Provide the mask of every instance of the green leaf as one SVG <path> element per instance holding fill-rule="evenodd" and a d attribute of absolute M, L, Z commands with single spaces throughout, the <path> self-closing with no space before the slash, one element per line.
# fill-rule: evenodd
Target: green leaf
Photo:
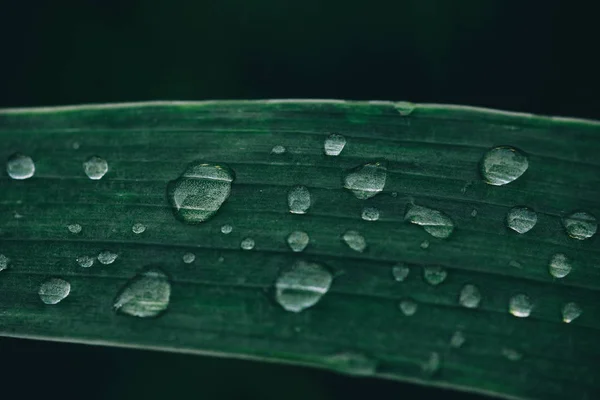
<path fill-rule="evenodd" d="M 3 171 L 0 195 L 0 253 L 8 267 L 0 273 L 0 333 L 9 336 L 158 349 L 310 365 L 349 373 L 418 382 L 514 398 L 557 399 L 590 399 L 599 391 L 600 261 L 598 235 L 585 238 L 597 221 L 564 219 L 577 210 L 600 217 L 600 126 L 597 122 L 535 116 L 466 107 L 381 102 L 306 101 L 221 101 L 194 103 L 171 102 L 0 110 L 1 157 L 14 161 L 15 154 L 30 156 L 36 166 L 31 179 L 12 179 Z M 484 180 L 484 154 L 497 146 L 513 146 L 528 164 L 500 169 L 500 177 Z M 178 189 L 211 193 L 209 206 L 203 196 L 173 200 L 179 179 L 193 179 Z M 334 132 L 347 141 L 338 156 L 325 154 L 325 140 Z M 196 221 L 172 209 L 178 204 L 205 210 Z M 532 229 L 521 234 L 507 227 L 507 217 L 522 231 L 531 227 L 531 209 L 537 219 Z M 565 324 L 561 313 L 568 303 L 567 312 L 582 311 L 579 317 Z M 519 177 L 504 186 L 499 180 L 512 175 Z M 521 319 L 510 313 L 523 315 L 531 302 L 531 315 Z M 107 161 L 106 175 L 99 159 Z"/>

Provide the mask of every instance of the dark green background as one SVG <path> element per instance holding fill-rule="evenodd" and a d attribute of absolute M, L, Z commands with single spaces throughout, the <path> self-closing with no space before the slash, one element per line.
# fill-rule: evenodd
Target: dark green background
<path fill-rule="evenodd" d="M 386 2 L 253 0 L 139 1 L 113 0 L 37 1 L 0 1 L 0 107 L 154 100 L 246 99 L 251 98 L 332 98 L 469 104 L 528 112 L 600 119 L 600 71 L 598 10 L 564 1 L 419 0 Z M 0 340 L 0 375 L 4 392 L 14 389 L 20 396 L 76 398 L 323 399 L 363 398 L 384 399 L 416 399 L 438 396 L 448 399 L 477 399 L 482 397 L 398 383 L 354 378 L 308 369 L 192 356 L 20 340 L 4 338 Z"/>

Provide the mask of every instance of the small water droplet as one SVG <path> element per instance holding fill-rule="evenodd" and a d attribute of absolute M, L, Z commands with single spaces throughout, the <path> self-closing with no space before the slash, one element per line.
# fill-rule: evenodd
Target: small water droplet
<path fill-rule="evenodd" d="M 422 369 L 425 374 L 429 375 L 433 375 L 437 372 L 438 372 L 441 366 L 441 358 L 438 352 L 433 352 L 431 353 L 430 353 L 429 357 L 426 362 L 422 364 Z"/>
<path fill-rule="evenodd" d="M 294 214 L 305 214 L 311 205 L 311 199 L 309 190 L 304 186 L 297 186 L 288 191 L 288 201 L 289 211 Z"/>
<path fill-rule="evenodd" d="M 74 142 L 72 143 L 72 147 L 74 150 L 78 150 L 80 147 L 80 143 L 78 142 Z"/>
<path fill-rule="evenodd" d="M 437 238 L 444 239 L 450 236 L 454 229 L 454 224 L 450 217 L 440 211 L 426 207 L 410 204 L 407 208 L 405 213 L 404 220 L 423 227 L 424 230 L 432 236 Z"/>
<path fill-rule="evenodd" d="M 143 318 L 149 318 L 158 316 L 167 309 L 170 301 L 171 287 L 168 277 L 163 271 L 158 268 L 150 268 L 140 273 L 126 283 L 117 296 L 114 301 L 113 306 L 117 312 L 131 316 Z"/>
<path fill-rule="evenodd" d="M 520 264 L 519 262 L 515 260 L 511 260 L 509 263 L 509 266 L 520 269 L 522 268 L 521 262 Z"/>
<path fill-rule="evenodd" d="M 576 212 L 563 219 L 563 225 L 568 235 L 574 239 L 583 240 L 590 238 L 597 232 L 597 221 L 594 216 L 586 212 Z"/>
<path fill-rule="evenodd" d="M 420 245 L 421 249 L 425 249 L 424 250 L 429 248 L 430 244 L 431 243 L 427 240 L 424 240 Z"/>
<path fill-rule="evenodd" d="M 40 287 L 38 292 L 39 296 L 43 303 L 50 305 L 58 304 L 69 295 L 71 287 L 69 282 L 59 278 L 52 278 L 45 281 Z"/>
<path fill-rule="evenodd" d="M 324 150 L 326 155 L 331 156 L 337 156 L 341 153 L 344 148 L 346 144 L 346 138 L 342 135 L 333 133 L 327 137 L 324 143 Z"/>
<path fill-rule="evenodd" d="M 474 285 L 470 284 L 466 284 L 462 289 L 459 296 L 459 304 L 464 307 L 469 308 L 476 308 L 479 306 L 481 299 L 481 294 L 478 288 Z"/>
<path fill-rule="evenodd" d="M 190 264 L 194 262 L 196 257 L 193 253 L 187 252 L 182 257 L 183 262 L 187 264 Z"/>
<path fill-rule="evenodd" d="M 322 265 L 317 263 L 298 260 L 291 267 L 284 270 L 280 273 L 275 283 L 275 297 L 277 302 L 287 311 L 296 312 L 300 312 L 317 304 L 324 295 L 328 292 L 333 280 L 332 274 Z"/>
<path fill-rule="evenodd" d="M 518 233 L 523 234 L 529 231 L 536 225 L 537 221 L 537 215 L 535 211 L 527 207 L 513 207 L 508 213 L 506 219 L 506 223 L 509 228 Z"/>
<path fill-rule="evenodd" d="M 142 223 L 135 223 L 132 227 L 132 232 L 136 234 L 140 234 L 144 232 L 145 232 L 146 228 Z"/>
<path fill-rule="evenodd" d="M 79 256 L 81 257 L 77 257 L 76 262 L 83 268 L 90 268 L 94 263 L 94 258 L 89 256 Z"/>
<path fill-rule="evenodd" d="M 565 304 L 562 310 L 562 318 L 563 322 L 567 323 L 571 323 L 571 322 L 579 317 L 582 313 L 583 312 L 581 308 L 577 303 L 573 302 L 568 302 L 570 303 Z"/>
<path fill-rule="evenodd" d="M 505 185 L 514 181 L 524 174 L 528 167 L 528 160 L 526 155 L 516 148 L 505 146 L 500 146 L 487 151 L 481 160 L 481 172 L 486 183 L 497 186 Z"/>
<path fill-rule="evenodd" d="M 102 158 L 97 156 L 93 156 L 83 163 L 83 165 L 85 174 L 92 180 L 98 180 L 102 178 L 106 174 L 108 170 L 108 166 L 107 162 Z"/>
<path fill-rule="evenodd" d="M 447 275 L 447 271 L 443 267 L 439 266 L 424 266 L 423 269 L 423 275 L 426 282 L 434 286 L 441 284 L 446 279 Z"/>
<path fill-rule="evenodd" d="M 406 316 L 412 316 L 416 313 L 418 309 L 418 305 L 414 300 L 410 299 L 405 299 L 401 301 L 400 301 L 399 305 L 398 305 L 401 312 Z"/>
<path fill-rule="evenodd" d="M 0 271 L 7 269 L 9 264 L 10 260 L 9 258 L 2 254 L 0 254 Z"/>
<path fill-rule="evenodd" d="M 364 252 L 367 246 L 366 240 L 359 232 L 352 230 L 348 230 L 343 234 L 342 238 L 345 243 L 353 250 L 360 252 Z"/>
<path fill-rule="evenodd" d="M 310 240 L 309 236 L 306 232 L 300 231 L 293 231 L 287 238 L 287 242 L 290 248 L 295 252 L 302 252 L 307 246 Z"/>
<path fill-rule="evenodd" d="M 226 225 L 221 226 L 221 231 L 223 234 L 227 234 L 231 233 L 233 229 L 232 225 L 228 224 L 224 224 Z"/>
<path fill-rule="evenodd" d="M 527 295 L 523 294 L 518 294 L 514 296 L 509 300 L 509 311 L 514 317 L 524 318 L 528 317 L 531 313 L 533 308 L 533 304 L 531 300 Z"/>
<path fill-rule="evenodd" d="M 76 234 L 80 233 L 82 230 L 82 228 L 80 224 L 69 224 L 67 228 L 71 233 Z"/>
<path fill-rule="evenodd" d="M 522 359 L 522 354 L 516 350 L 515 349 L 507 348 L 503 348 L 502 351 L 502 355 L 506 358 L 511 361 L 518 361 Z"/>
<path fill-rule="evenodd" d="M 387 174 L 387 167 L 385 162 L 376 162 L 374 163 L 368 163 L 353 169 L 346 173 L 344 180 L 344 187 L 352 192 L 358 199 L 365 200 L 373 197 L 383 190 L 386 182 Z"/>
<path fill-rule="evenodd" d="M 377 221 L 379 218 L 380 214 L 378 209 L 374 207 L 366 207 L 362 209 L 361 218 L 366 221 Z"/>
<path fill-rule="evenodd" d="M 475 218 L 477 216 L 478 212 L 476 209 L 473 209 L 470 215 L 471 215 L 471 217 Z"/>
<path fill-rule="evenodd" d="M 561 253 L 557 253 L 552 256 L 549 263 L 549 272 L 553 277 L 558 278 L 563 278 L 567 276 L 570 272 L 572 268 L 570 261 L 565 255 Z"/>
<path fill-rule="evenodd" d="M 465 343 L 466 339 L 462 331 L 456 331 L 453 335 L 450 340 L 450 346 L 453 348 L 460 348 Z"/>
<path fill-rule="evenodd" d="M 395 107 L 401 116 L 408 116 L 413 112 L 416 107 L 417 106 L 413 103 L 404 101 L 399 102 L 395 103 Z"/>
<path fill-rule="evenodd" d="M 100 253 L 99 254 L 97 258 L 100 263 L 106 265 L 112 264 L 116 259 L 117 259 L 118 255 L 109 251 L 105 250 Z"/>
<path fill-rule="evenodd" d="M 186 169 L 182 175 L 176 180 L 169 182 L 167 189 L 170 202 L 175 216 L 183 222 L 191 224 L 198 224 L 207 220 L 216 214 L 231 193 L 231 185 L 235 178 L 234 171 L 224 165 L 192 163 Z"/>
<path fill-rule="evenodd" d="M 282 154 L 286 152 L 286 148 L 284 146 L 280 145 L 277 145 L 272 148 L 271 153 L 276 154 Z"/>
<path fill-rule="evenodd" d="M 18 153 L 9 156 L 6 169 L 9 176 L 13 179 L 18 180 L 22 180 L 30 178 L 34 175 L 35 171 L 35 165 L 31 157 Z"/>
<path fill-rule="evenodd" d="M 378 361 L 363 354 L 352 352 L 344 352 L 327 357 L 326 362 L 328 366 L 338 371 L 359 376 L 367 376 L 372 375 L 376 372 L 378 365 Z"/>
<path fill-rule="evenodd" d="M 396 198 L 398 196 L 398 192 L 394 192 L 396 191 L 392 192 L 391 193 L 390 195 L 394 198 Z"/>
<path fill-rule="evenodd" d="M 255 241 L 251 238 L 246 238 L 244 239 L 243 239 L 240 245 L 243 250 L 251 250 L 253 249 L 255 245 Z"/>
<path fill-rule="evenodd" d="M 410 272 L 410 268 L 407 266 L 400 263 L 392 267 L 392 274 L 394 279 L 399 282 L 403 282 L 408 276 Z"/>

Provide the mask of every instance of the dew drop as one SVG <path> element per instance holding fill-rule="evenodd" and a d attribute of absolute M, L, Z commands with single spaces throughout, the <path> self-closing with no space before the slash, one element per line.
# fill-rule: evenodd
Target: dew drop
<path fill-rule="evenodd" d="M 420 248 L 426 250 L 424 249 L 428 249 L 430 245 L 430 242 L 428 240 L 425 240 L 420 244 Z"/>
<path fill-rule="evenodd" d="M 537 216 L 536 212 L 531 209 L 527 207 L 513 207 L 508 213 L 506 219 L 506 223 L 509 228 L 516 232 L 521 234 L 525 233 L 529 231 L 536 225 L 537 221 Z"/>
<path fill-rule="evenodd" d="M 583 312 L 581 308 L 577 303 L 573 302 L 568 302 L 570 303 L 565 304 L 562 310 L 562 318 L 563 322 L 567 323 L 571 323 L 571 322 L 579 317 L 582 313 Z"/>
<path fill-rule="evenodd" d="M 93 156 L 83 163 L 83 165 L 85 174 L 92 180 L 98 180 L 102 178 L 106 174 L 108 170 L 108 166 L 107 162 L 102 158 L 97 156 Z"/>
<path fill-rule="evenodd" d="M 521 269 L 522 267 L 521 263 L 515 260 L 511 260 L 509 263 L 509 267 L 510 265 L 511 267 Z"/>
<path fill-rule="evenodd" d="M 434 286 L 441 284 L 446 279 L 447 275 L 447 271 L 443 267 L 439 266 L 427 266 L 423 268 L 423 275 L 426 282 Z"/>
<path fill-rule="evenodd" d="M 403 282 L 408 276 L 410 272 L 410 268 L 407 266 L 403 264 L 398 264 L 392 267 L 392 275 L 395 280 L 399 282 Z"/>
<path fill-rule="evenodd" d="M 275 300 L 287 311 L 298 313 L 317 304 L 324 295 L 328 292 L 333 280 L 332 274 L 322 265 L 317 263 L 298 260 L 291 267 L 284 270 L 280 273 L 275 283 Z"/>
<path fill-rule="evenodd" d="M 552 256 L 549 263 L 549 272 L 553 277 L 558 278 L 563 278 L 567 276 L 571 271 L 572 267 L 569 259 L 565 255 L 561 253 L 557 253 Z"/>
<path fill-rule="evenodd" d="M 481 294 L 479 290 L 476 286 L 471 284 L 466 284 L 462 289 L 459 296 L 459 304 L 464 307 L 473 309 L 478 307 L 480 303 L 481 299 Z"/>
<path fill-rule="evenodd" d="M 306 232 L 300 231 L 293 231 L 287 238 L 287 242 L 290 248 L 295 252 L 302 252 L 307 246 L 310 240 L 309 236 Z"/>
<path fill-rule="evenodd" d="M 533 308 L 533 304 L 531 300 L 527 295 L 522 294 L 518 294 L 514 296 L 509 300 L 509 311 L 513 316 L 521 318 L 525 318 L 529 316 Z"/>
<path fill-rule="evenodd" d="M 453 348 L 460 348 L 465 343 L 466 339 L 462 331 L 456 331 L 453 335 L 450 340 L 450 346 Z"/>
<path fill-rule="evenodd" d="M 515 349 L 507 348 L 503 348 L 502 351 L 502 355 L 506 358 L 511 361 L 518 361 L 522 359 L 522 354 L 516 350 Z"/>
<path fill-rule="evenodd" d="M 183 262 L 187 264 L 190 264 L 194 262 L 196 257 L 193 253 L 187 252 L 182 257 Z"/>
<path fill-rule="evenodd" d="M 432 236 L 437 238 L 444 239 L 450 236 L 454 229 L 454 224 L 450 217 L 448 217 L 444 212 L 421 206 L 410 204 L 405 213 L 404 220 L 423 227 L 424 230 Z"/>
<path fill-rule="evenodd" d="M 30 178 L 34 175 L 35 171 L 35 165 L 31 157 L 18 153 L 9 156 L 6 169 L 9 176 L 13 179 L 18 180 L 22 180 Z"/>
<path fill-rule="evenodd" d="M 200 224 L 215 215 L 231 193 L 231 185 L 235 178 L 234 171 L 225 166 L 213 164 L 191 163 L 179 178 L 169 183 L 167 189 L 169 200 L 175 216 L 182 221 L 189 224 Z"/>
<path fill-rule="evenodd" d="M 297 186 L 288 191 L 288 201 L 289 211 L 294 214 L 305 214 L 311 205 L 311 199 L 309 190 L 304 186 Z"/>
<path fill-rule="evenodd" d="M 377 162 L 375 163 L 368 163 L 353 169 L 346 173 L 344 180 L 344 187 L 352 192 L 358 199 L 365 200 L 373 197 L 383 190 L 386 182 L 387 174 L 387 167 L 385 162 Z"/>
<path fill-rule="evenodd" d="M 76 258 L 77 263 L 83 268 L 90 268 L 94 263 L 94 258 L 89 256 L 81 256 Z"/>
<path fill-rule="evenodd" d="M 342 238 L 345 243 L 353 250 L 359 252 L 364 252 L 367 246 L 366 240 L 359 232 L 352 230 L 348 230 L 343 234 Z"/>
<path fill-rule="evenodd" d="M 422 369 L 425 374 L 429 375 L 433 375 L 437 372 L 438 372 L 441 366 L 441 358 L 438 352 L 433 352 L 431 353 L 430 353 L 429 357 L 426 362 L 422 364 Z"/>
<path fill-rule="evenodd" d="M 271 153 L 276 154 L 282 154 L 286 152 L 286 148 L 284 146 L 280 145 L 277 145 L 272 148 Z"/>
<path fill-rule="evenodd" d="M 104 251 L 100 252 L 97 258 L 100 263 L 106 265 L 112 264 L 117 259 L 118 255 L 109 251 Z"/>
<path fill-rule="evenodd" d="M 338 371 L 359 376 L 367 376 L 372 375 L 376 372 L 378 365 L 378 361 L 363 354 L 352 352 L 343 352 L 345 353 L 340 353 L 327 357 L 326 362 L 328 366 Z"/>
<path fill-rule="evenodd" d="M 410 299 L 405 299 L 401 301 L 400 302 L 398 306 L 401 312 L 406 316 L 412 316 L 417 312 L 418 306 L 418 305 L 414 300 Z"/>
<path fill-rule="evenodd" d="M 228 224 L 224 224 L 226 225 L 221 226 L 221 231 L 223 234 L 227 234 L 231 233 L 233 229 L 232 225 Z"/>
<path fill-rule="evenodd" d="M 71 287 L 69 282 L 59 278 L 52 278 L 47 280 L 41 285 L 39 289 L 38 294 L 43 303 L 50 305 L 53 305 L 59 303 L 69 295 Z"/>
<path fill-rule="evenodd" d="M 158 268 L 150 268 L 140 273 L 126 283 L 117 296 L 114 301 L 113 306 L 116 311 L 123 314 L 136 317 L 145 318 L 157 317 L 168 308 L 171 291 L 171 286 L 168 277 L 163 271 Z"/>
<path fill-rule="evenodd" d="M 477 216 L 478 212 L 476 209 L 473 209 L 470 215 L 471 215 L 471 217 L 475 218 Z"/>
<path fill-rule="evenodd" d="M 71 224 L 67 227 L 69 231 L 70 232 L 74 234 L 77 234 L 81 232 L 82 230 L 82 228 L 80 224 Z"/>
<path fill-rule="evenodd" d="M 246 238 L 244 239 L 243 239 L 240 245 L 243 250 L 251 250 L 253 249 L 255 245 L 255 241 L 251 238 Z"/>
<path fill-rule="evenodd" d="M 401 116 L 407 116 L 411 114 L 417 106 L 415 104 L 410 102 L 402 101 L 403 102 L 399 102 L 395 103 L 395 107 Z"/>
<path fill-rule="evenodd" d="M 594 216 L 586 212 L 576 212 L 563 219 L 563 225 L 568 235 L 574 239 L 583 240 L 590 238 L 597 232 L 597 221 Z"/>
<path fill-rule="evenodd" d="M 331 156 L 337 156 L 341 153 L 344 148 L 346 144 L 346 138 L 342 135 L 333 133 L 327 137 L 324 143 L 324 150 L 326 155 Z"/>
<path fill-rule="evenodd" d="M 506 146 L 501 146 L 492 149 L 485 153 L 481 162 L 481 172 L 486 183 L 497 186 L 505 185 L 514 181 L 520 177 L 528 168 L 528 159 L 521 151 L 515 148 Z"/>
<path fill-rule="evenodd" d="M 2 254 L 0 254 L 0 271 L 7 269 L 10 262 L 10 259 L 4 255 Z"/>
<path fill-rule="evenodd" d="M 379 217 L 380 214 L 378 209 L 374 207 L 366 207 L 362 209 L 361 218 L 366 221 L 376 221 L 380 218 Z"/>
<path fill-rule="evenodd" d="M 132 227 L 132 232 L 136 234 L 140 234 L 144 232 L 145 232 L 146 228 L 142 223 L 135 223 Z"/>

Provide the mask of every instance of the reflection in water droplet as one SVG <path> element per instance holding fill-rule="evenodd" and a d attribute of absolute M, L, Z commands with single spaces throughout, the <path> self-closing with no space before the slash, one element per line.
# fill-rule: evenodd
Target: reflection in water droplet
<path fill-rule="evenodd" d="M 253 249 L 255 245 L 255 241 L 251 238 L 247 238 L 243 239 L 240 245 L 240 247 L 244 250 L 251 250 Z"/>
<path fill-rule="evenodd" d="M 348 230 L 343 234 L 342 238 L 345 243 L 353 250 L 358 252 L 362 252 L 366 249 L 367 245 L 365 238 L 358 232 L 353 230 Z"/>
<path fill-rule="evenodd" d="M 72 224 L 67 226 L 68 229 L 71 233 L 76 234 L 80 233 L 82 230 L 82 229 L 81 225 L 77 224 Z"/>
<path fill-rule="evenodd" d="M 405 299 L 401 301 L 400 301 L 399 305 L 398 305 L 401 312 L 406 316 L 412 316 L 416 313 L 418 308 L 418 304 L 416 302 L 411 299 Z"/>
<path fill-rule="evenodd" d="M 431 353 L 430 353 L 429 357 L 426 362 L 422 364 L 422 369 L 424 373 L 428 375 L 432 375 L 439 371 L 439 370 L 441 366 L 441 358 L 438 352 L 433 352 Z"/>
<path fill-rule="evenodd" d="M 79 256 L 81 257 L 77 257 L 76 262 L 83 268 L 90 268 L 94 263 L 94 258 L 89 256 Z"/>
<path fill-rule="evenodd" d="M 326 155 L 331 156 L 338 156 L 342 151 L 346 144 L 346 138 L 339 134 L 333 134 L 329 135 L 326 139 L 324 143 L 324 150 Z"/>
<path fill-rule="evenodd" d="M 132 232 L 136 234 L 140 234 L 144 232 L 145 232 L 146 228 L 142 223 L 135 223 L 132 227 Z"/>
<path fill-rule="evenodd" d="M 288 201 L 289 211 L 294 214 L 305 214 L 311 205 L 311 199 L 309 190 L 304 186 L 296 186 L 289 191 L 288 196 Z"/>
<path fill-rule="evenodd" d="M 562 318 L 563 322 L 567 323 L 571 323 L 571 322 L 579 317 L 582 313 L 583 312 L 581 308 L 577 303 L 573 302 L 568 302 L 570 303 L 565 304 L 562 310 Z"/>
<path fill-rule="evenodd" d="M 479 290 L 476 286 L 471 284 L 466 284 L 462 289 L 459 296 L 459 304 L 467 308 L 476 308 L 479 306 L 481 299 L 481 294 Z"/>
<path fill-rule="evenodd" d="M 182 257 L 183 262 L 187 264 L 190 264 L 194 262 L 196 257 L 193 253 L 187 252 Z"/>
<path fill-rule="evenodd" d="M 426 282 L 432 285 L 438 285 L 442 283 L 446 279 L 447 275 L 447 271 L 443 267 L 439 266 L 424 266 L 423 269 L 423 275 Z"/>
<path fill-rule="evenodd" d="M 379 218 L 379 211 L 377 208 L 373 207 L 364 207 L 362 211 L 361 218 L 366 221 L 377 221 Z"/>
<path fill-rule="evenodd" d="M 59 303 L 69 295 L 71 287 L 69 282 L 59 278 L 51 278 L 44 282 L 40 287 L 38 292 L 39 296 L 43 303 L 50 305 L 53 305 Z"/>
<path fill-rule="evenodd" d="M 565 255 L 561 253 L 557 253 L 552 256 L 549 263 L 549 272 L 553 277 L 558 278 L 563 278 L 567 276 L 570 272 L 572 268 L 570 261 Z"/>
<path fill-rule="evenodd" d="M 0 271 L 7 269 L 9 264 L 10 260 L 9 258 L 2 254 L 0 254 Z"/>
<path fill-rule="evenodd" d="M 507 348 L 503 348 L 502 351 L 502 355 L 506 358 L 511 361 L 518 361 L 522 359 L 522 354 L 516 350 L 515 349 Z"/>
<path fill-rule="evenodd" d="M 450 342 L 450 346 L 453 348 L 460 348 L 465 343 L 466 339 L 464 335 L 461 331 L 456 331 L 451 338 Z"/>
<path fill-rule="evenodd" d="M 382 191 L 384 188 L 387 176 L 387 165 L 383 162 L 378 162 L 374 163 L 368 163 L 348 171 L 344 178 L 344 187 L 349 190 L 351 190 L 358 199 L 364 200 L 373 197 Z"/>
<path fill-rule="evenodd" d="M 506 223 L 509 228 L 521 234 L 525 233 L 529 231 L 536 225 L 537 221 L 537 214 L 531 209 L 527 207 L 513 207 L 508 213 L 506 219 Z"/>
<path fill-rule="evenodd" d="M 483 157 L 481 163 L 481 172 L 486 183 L 498 186 L 507 184 L 512 182 L 519 178 L 528 168 L 528 159 L 521 151 L 512 147 L 501 146 L 489 150 Z"/>
<path fill-rule="evenodd" d="M 533 308 L 533 304 L 530 298 L 526 295 L 522 294 L 519 294 L 512 297 L 509 302 L 509 312 L 513 315 L 517 317 L 524 318 L 528 317 L 530 315 Z"/>
<path fill-rule="evenodd" d="M 594 216 L 586 212 L 576 212 L 563 219 L 563 225 L 568 235 L 573 238 L 580 240 L 584 240 L 592 237 L 597 231 L 597 221 Z"/>
<path fill-rule="evenodd" d="M 99 262 L 105 265 L 107 265 L 111 264 L 117 259 L 118 255 L 109 251 L 102 251 L 98 256 L 97 258 Z"/>
<path fill-rule="evenodd" d="M 372 375 L 376 372 L 378 365 L 377 361 L 362 354 L 351 352 L 344 352 L 327 357 L 326 362 L 329 367 L 338 371 L 353 375 L 362 376 L 367 376 Z"/>
<path fill-rule="evenodd" d="M 179 178 L 169 183 L 167 188 L 169 200 L 175 216 L 182 221 L 191 224 L 202 223 L 215 215 L 231 193 L 231 185 L 235 178 L 234 171 L 225 166 L 213 164 L 191 163 Z"/>
<path fill-rule="evenodd" d="M 102 158 L 97 156 L 93 156 L 83 163 L 83 165 L 85 174 L 92 180 L 98 180 L 102 178 L 106 174 L 108 170 L 108 166 L 107 162 Z"/>
<path fill-rule="evenodd" d="M 272 148 L 271 153 L 276 154 L 282 154 L 286 152 L 286 148 L 284 146 L 280 145 L 277 145 Z"/>
<path fill-rule="evenodd" d="M 18 180 L 22 180 L 30 178 L 34 175 L 35 171 L 35 165 L 32 159 L 28 156 L 27 156 L 18 153 L 13 155 L 8 158 L 7 165 L 6 169 L 9 176 L 13 179 Z"/>
<path fill-rule="evenodd" d="M 233 228 L 230 224 L 226 224 L 222 226 L 221 227 L 221 232 L 224 234 L 228 234 L 232 232 Z"/>
<path fill-rule="evenodd" d="M 403 282 L 408 276 L 410 272 L 410 268 L 407 266 L 400 263 L 392 267 L 392 274 L 395 280 L 399 282 Z"/>
<path fill-rule="evenodd" d="M 117 296 L 114 301 L 113 306 L 117 312 L 131 316 L 143 318 L 155 317 L 159 315 L 168 308 L 171 291 L 171 286 L 167 276 L 163 271 L 158 268 L 151 268 L 140 273 L 126 283 Z"/>
<path fill-rule="evenodd" d="M 440 211 L 421 206 L 410 204 L 405 213 L 404 220 L 423 227 L 425 231 L 434 237 L 443 239 L 448 238 L 454 229 L 454 224 L 450 217 Z"/>
<path fill-rule="evenodd" d="M 287 238 L 287 242 L 290 248 L 295 252 L 302 252 L 307 246 L 310 240 L 309 236 L 306 232 L 298 231 L 293 231 Z"/>
<path fill-rule="evenodd" d="M 296 312 L 300 312 L 317 304 L 324 295 L 328 292 L 333 280 L 332 274 L 321 264 L 299 260 L 290 267 L 282 271 L 275 282 L 275 297 L 277 302 L 287 311 Z"/>
<path fill-rule="evenodd" d="M 424 250 L 429 248 L 430 244 L 431 243 L 427 240 L 424 240 L 420 245 L 421 248 L 424 249 Z"/>
<path fill-rule="evenodd" d="M 417 106 L 413 103 L 404 101 L 402 101 L 400 102 L 395 103 L 395 107 L 401 116 L 407 116 L 411 114 Z"/>

